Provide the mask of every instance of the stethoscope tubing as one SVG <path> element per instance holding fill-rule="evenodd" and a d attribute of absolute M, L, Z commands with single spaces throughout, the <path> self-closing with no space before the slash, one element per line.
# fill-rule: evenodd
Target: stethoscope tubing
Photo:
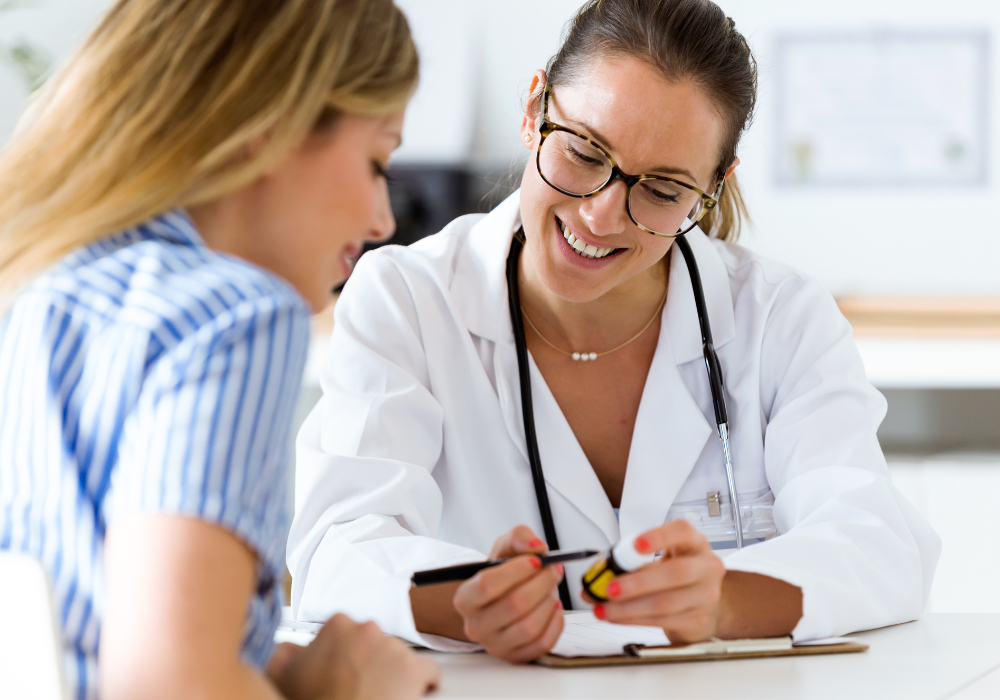
<path fill-rule="evenodd" d="M 528 355 L 520 303 L 518 279 L 518 261 L 524 245 L 522 229 L 513 237 L 506 267 L 509 309 L 517 356 L 523 420 L 528 458 L 545 538 L 550 551 L 560 548 L 552 514 L 539 452 L 534 420 Z M 683 233 L 675 239 L 689 271 L 702 338 L 705 363 L 710 385 L 718 431 L 723 447 L 726 472 L 735 531 L 737 548 L 743 548 L 742 522 L 731 456 L 728 414 L 725 398 L 723 374 L 714 346 L 705 297 L 698 267 L 689 243 Z M 560 598 L 565 610 L 573 610 L 572 602 L 565 576 L 559 585 Z"/>

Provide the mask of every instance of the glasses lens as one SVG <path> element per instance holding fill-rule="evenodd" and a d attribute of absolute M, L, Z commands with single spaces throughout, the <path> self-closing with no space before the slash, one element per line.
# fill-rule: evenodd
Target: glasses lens
<path fill-rule="evenodd" d="M 656 233 L 667 235 L 673 235 L 692 227 L 702 214 L 703 202 L 699 194 L 681 185 L 672 182 L 654 179 L 642 179 L 632 187 L 629 203 L 630 211 L 636 222 Z"/>
<path fill-rule="evenodd" d="M 570 133 L 558 130 L 549 134 L 542 143 L 538 156 L 539 172 L 548 183 L 565 192 L 577 195 L 585 195 L 595 191 L 607 182 L 612 170 L 611 162 L 601 151 L 587 141 Z"/>

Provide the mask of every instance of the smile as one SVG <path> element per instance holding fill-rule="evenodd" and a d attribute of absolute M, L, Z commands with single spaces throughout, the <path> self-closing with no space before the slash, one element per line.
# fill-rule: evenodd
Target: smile
<path fill-rule="evenodd" d="M 564 223 L 560 222 L 562 232 L 564 237 L 575 252 L 580 256 L 593 259 L 604 257 L 618 250 L 614 247 L 606 248 L 599 248 L 593 245 L 589 245 L 578 239 L 572 234 Z"/>

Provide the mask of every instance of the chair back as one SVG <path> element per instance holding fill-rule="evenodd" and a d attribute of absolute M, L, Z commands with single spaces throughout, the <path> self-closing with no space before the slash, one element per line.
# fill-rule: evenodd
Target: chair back
<path fill-rule="evenodd" d="M 19 553 L 0 551 L 0 697 L 22 700 L 67 700 L 69 696 L 66 691 L 62 670 L 62 644 L 57 628 L 51 589 L 46 571 L 36 559 Z"/>

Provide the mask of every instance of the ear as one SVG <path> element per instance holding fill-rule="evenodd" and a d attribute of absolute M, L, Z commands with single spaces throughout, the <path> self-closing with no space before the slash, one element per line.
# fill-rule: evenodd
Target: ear
<path fill-rule="evenodd" d="M 528 98 L 520 129 L 521 140 L 526 149 L 533 150 L 538 140 L 539 115 L 538 110 L 540 104 L 541 96 L 547 81 L 545 70 L 538 69 L 533 75 L 530 85 Z"/>
<path fill-rule="evenodd" d="M 728 180 L 733 174 L 737 166 L 739 165 L 740 161 L 739 157 L 735 157 L 733 162 L 727 170 L 725 174 L 724 179 Z"/>

